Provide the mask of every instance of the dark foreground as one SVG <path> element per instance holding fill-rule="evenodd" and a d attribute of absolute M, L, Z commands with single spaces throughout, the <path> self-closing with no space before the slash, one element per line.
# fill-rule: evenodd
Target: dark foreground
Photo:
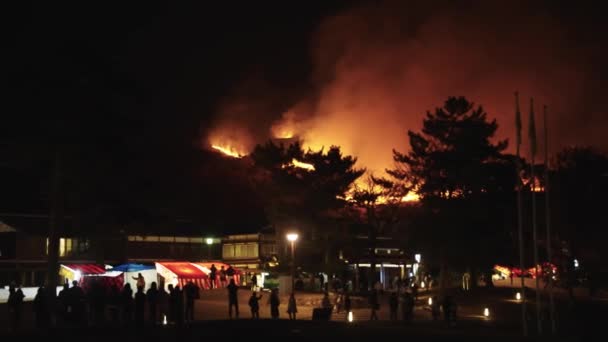
<path fill-rule="evenodd" d="M 273 320 L 253 320 L 242 319 L 237 320 L 203 321 L 179 328 L 172 326 L 166 326 L 137 328 L 105 328 L 59 329 L 44 331 L 24 331 L 19 333 L 0 336 L 1 341 L 31 340 L 42 341 L 108 341 L 116 342 L 123 341 L 205 341 L 210 337 L 220 337 L 231 340 L 235 338 L 244 341 L 267 341 L 275 337 L 287 337 L 291 340 L 309 340 L 314 337 L 316 341 L 335 340 L 336 337 L 347 338 L 343 341 L 387 341 L 396 339 L 414 341 L 489 341 L 523 341 L 518 332 L 498 327 L 490 323 L 485 324 L 462 322 L 457 327 L 450 327 L 432 322 L 410 325 L 387 321 L 349 323 L 343 322 L 336 322 Z M 594 340 L 602 336 L 593 337 L 583 332 L 580 336 L 556 337 L 541 339 L 555 341 L 576 341 Z M 531 338 L 527 340 L 539 340 Z"/>

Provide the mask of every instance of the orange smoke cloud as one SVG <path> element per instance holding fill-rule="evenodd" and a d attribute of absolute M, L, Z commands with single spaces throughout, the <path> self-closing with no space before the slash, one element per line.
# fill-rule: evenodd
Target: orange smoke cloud
<path fill-rule="evenodd" d="M 407 130 L 420 130 L 425 113 L 443 104 L 448 96 L 464 96 L 487 110 L 490 120 L 496 118 L 499 125 L 496 139 L 509 138 L 513 149 L 514 135 L 514 90 L 520 91 L 525 124 L 529 110 L 528 100 L 532 95 L 537 103 L 536 114 L 541 113 L 543 103 L 549 106 L 549 127 L 552 153 L 568 144 L 583 143 L 607 146 L 603 134 L 606 124 L 598 125 L 580 117 L 604 117 L 604 113 L 595 109 L 582 111 L 589 96 L 586 92 L 598 76 L 588 64 L 594 57 L 594 47 L 582 40 L 577 39 L 571 30 L 544 9 L 525 2 L 474 1 L 472 6 L 457 6 L 449 2 L 385 1 L 356 7 L 323 21 L 312 38 L 314 72 L 312 78 L 314 91 L 278 112 L 282 116 L 267 123 L 250 123 L 257 127 L 261 126 L 271 136 L 280 138 L 297 137 L 304 141 L 304 147 L 316 150 L 333 145 L 339 145 L 344 153 L 358 157 L 358 165 L 378 175 L 393 165 L 393 148 L 406 153 L 409 149 Z M 247 114 L 267 118 L 267 112 L 258 111 Z M 539 142 L 542 146 L 542 124 L 538 124 Z M 256 142 L 263 142 L 267 137 L 256 133 Z M 528 151 L 525 126 L 523 151 Z"/>

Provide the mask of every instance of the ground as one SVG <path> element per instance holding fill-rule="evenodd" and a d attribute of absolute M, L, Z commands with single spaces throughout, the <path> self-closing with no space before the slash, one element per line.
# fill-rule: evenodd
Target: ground
<path fill-rule="evenodd" d="M 91 332 L 95 332 L 95 336 L 106 339 L 112 336 L 120 338 L 148 336 L 163 340 L 180 339 L 184 336 L 197 337 L 212 334 L 225 336 L 286 335 L 307 337 L 320 335 L 353 337 L 402 335 L 407 336 L 422 336 L 440 339 L 461 336 L 472 338 L 500 337 L 517 340 L 521 335 L 521 303 L 514 299 L 517 289 L 511 288 L 507 282 L 499 283 L 497 288 L 489 289 L 481 288 L 466 292 L 458 290 L 453 290 L 458 306 L 458 323 L 456 327 L 447 327 L 443 321 L 433 322 L 426 304 L 430 293 L 422 290 L 416 308 L 414 322 L 409 324 L 389 321 L 388 295 L 381 296 L 380 321 L 368 322 L 370 312 L 364 298 L 353 298 L 354 323 L 347 323 L 345 313 L 334 314 L 331 322 L 311 321 L 313 308 L 319 306 L 322 294 L 314 293 L 297 293 L 298 321 L 290 322 L 286 320 L 276 321 L 269 320 L 270 312 L 267 302 L 270 294 L 264 293 L 261 302 L 260 321 L 252 321 L 247 303 L 250 291 L 246 289 L 239 290 L 240 320 L 228 320 L 227 290 L 202 291 L 200 299 L 196 301 L 195 317 L 197 322 L 186 328 L 178 329 L 170 325 L 157 328 L 148 327 L 140 330 L 107 326 L 82 330 L 69 329 L 69 335 L 91 337 Z M 575 340 L 591 335 L 600 330 L 601 326 L 594 322 L 608 311 L 608 302 L 599 298 L 591 299 L 578 294 L 575 302 L 570 303 L 564 294 L 558 291 L 556 300 L 558 311 L 558 327 L 561 336 L 568 340 Z M 33 316 L 31 312 L 31 303 L 26 303 L 23 327 L 19 335 L 40 334 L 33 329 Z M 536 331 L 535 310 L 530 295 L 528 308 L 529 316 L 529 328 L 532 335 Z M 0 304 L 0 328 L 3 334 L 8 332 L 6 304 Z M 283 320 L 287 318 L 286 308 L 287 298 L 282 297 L 280 313 Z M 490 311 L 490 318 L 483 317 L 483 310 L 487 306 Z M 65 330 L 57 330 L 50 334 L 65 334 Z M 543 325 L 547 332 L 550 326 L 546 320 Z"/>

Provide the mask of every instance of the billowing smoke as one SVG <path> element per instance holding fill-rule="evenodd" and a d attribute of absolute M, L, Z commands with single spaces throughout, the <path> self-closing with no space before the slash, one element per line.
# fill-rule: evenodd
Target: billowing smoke
<path fill-rule="evenodd" d="M 418 130 L 425 112 L 441 105 L 448 96 L 464 96 L 485 108 L 491 118 L 496 118 L 499 124 L 498 139 L 510 138 L 514 142 L 514 91 L 519 90 L 524 122 L 524 151 L 527 151 L 527 125 L 530 96 L 535 98 L 539 140 L 542 144 L 542 104 L 549 105 L 549 126 L 552 153 L 568 144 L 594 144 L 606 149 L 608 140 L 603 136 L 608 126 L 604 108 L 608 101 L 603 98 L 598 85 L 601 73 L 596 67 L 606 55 L 604 47 L 598 46 L 592 29 L 575 29 L 575 20 L 564 24 L 562 14 L 538 5 L 531 9 L 529 2 L 466 1 L 462 2 L 435 2 L 388 1 L 356 7 L 323 21 L 312 37 L 312 53 L 314 65 L 312 80 L 316 88 L 313 94 L 298 101 L 265 129 L 278 133 L 280 129 L 303 138 L 307 146 L 314 148 L 339 144 L 346 153 L 358 156 L 361 165 L 377 173 L 392 165 L 392 148 L 408 151 L 407 129 Z"/>

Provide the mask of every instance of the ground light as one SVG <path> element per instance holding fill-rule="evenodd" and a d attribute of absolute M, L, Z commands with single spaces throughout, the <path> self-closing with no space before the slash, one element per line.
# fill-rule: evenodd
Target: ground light
<path fill-rule="evenodd" d="M 521 294 L 522 293 L 518 292 L 516 294 L 516 300 L 519 300 L 517 301 L 521 300 Z"/>
<path fill-rule="evenodd" d="M 490 314 L 489 309 L 487 308 L 485 308 L 483 312 L 484 317 L 489 318 Z"/>
<path fill-rule="evenodd" d="M 432 297 L 429 297 L 428 300 L 428 304 L 430 307 L 433 303 Z"/>
<path fill-rule="evenodd" d="M 354 319 L 352 311 L 349 311 L 348 314 L 348 322 L 351 323 L 352 323 Z"/>

